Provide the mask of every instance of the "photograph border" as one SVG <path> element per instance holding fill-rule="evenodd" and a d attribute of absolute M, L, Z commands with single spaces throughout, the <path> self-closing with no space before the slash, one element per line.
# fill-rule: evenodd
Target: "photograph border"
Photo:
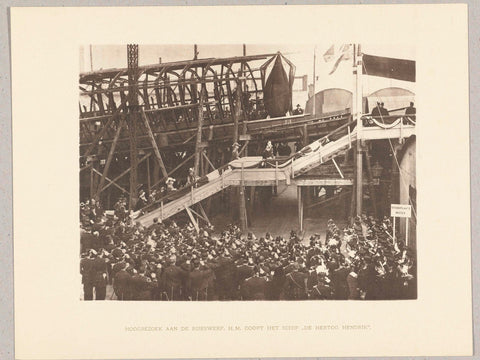
<path fill-rule="evenodd" d="M 0 99 L 1 134 L 0 151 L 1 194 L 0 203 L 2 215 L 0 219 L 0 230 L 5 241 L 0 241 L 1 265 L 0 278 L 0 291 L 9 296 L 3 296 L 0 300 L 0 350 L 0 358 L 13 358 L 14 347 L 13 342 L 13 249 L 12 209 L 13 205 L 12 197 L 11 130 L 11 120 L 10 47 L 9 27 L 10 23 L 10 12 L 8 7 L 16 5 L 12 0 L 8 0 L 1 5 L 2 15 L 0 19 L 0 25 L 4 31 L 0 32 L 2 47 L 3 51 L 0 56 L 0 65 L 5 74 L 0 80 L 0 84 L 3 95 Z M 473 140 L 480 135 L 480 124 L 474 123 L 472 114 L 478 114 L 480 110 L 480 103 L 473 100 L 479 97 L 480 82 L 477 75 L 480 71 L 479 52 L 477 41 L 480 36 L 480 30 L 478 22 L 480 14 L 479 3 L 473 0 L 468 2 L 469 6 L 469 55 L 470 77 L 470 147 L 470 154 L 477 154 L 480 149 L 479 143 Z M 471 155 L 470 179 L 471 193 L 472 264 L 473 296 L 474 349 L 478 350 L 480 345 L 478 336 L 479 318 L 479 289 L 480 252 L 478 238 L 480 234 L 479 224 L 474 219 L 478 219 L 479 209 L 478 171 L 480 160 L 476 157 Z M 33 6 L 43 5 L 56 6 L 81 6 L 82 2 L 50 1 L 41 1 L 41 3 L 30 1 L 21 4 Z M 383 4 L 385 1 L 343 1 L 342 4 L 357 4 L 361 3 L 376 4 Z M 158 2 L 148 1 L 138 1 L 138 5 L 158 5 Z M 190 2 L 190 5 L 212 5 L 212 2 Z M 216 3 L 226 5 L 240 4 L 236 1 Z M 395 4 L 410 4 L 416 1 L 396 1 Z M 174 5 L 174 1 L 162 1 L 162 5 Z M 320 4 L 338 4 L 338 1 L 324 1 Z M 128 5 L 129 1 L 119 1 L 116 5 Z M 290 2 L 295 5 L 306 4 L 306 2 Z M 442 3 L 460 3 L 457 1 L 442 1 Z M 268 2 L 268 4 L 284 4 L 284 2 Z M 242 5 L 254 4 L 254 2 L 241 2 Z M 105 5 L 99 1 L 95 1 L 95 5 Z M 425 1 L 422 3 L 439 3 L 436 1 Z M 479 358 L 477 353 L 474 358 Z"/>

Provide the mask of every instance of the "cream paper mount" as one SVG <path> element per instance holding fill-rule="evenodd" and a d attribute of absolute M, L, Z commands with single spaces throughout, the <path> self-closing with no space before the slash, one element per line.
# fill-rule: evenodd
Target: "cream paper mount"
<path fill-rule="evenodd" d="M 16 357 L 20 359 L 72 359 L 245 357 L 470 355 L 472 351 L 470 247 L 470 229 L 467 5 L 316 6 L 150 7 L 113 8 L 11 8 L 14 209 L 15 339 Z M 417 69 L 417 166 L 418 212 L 417 246 L 418 254 L 418 300 L 407 301 L 347 302 L 205 302 L 83 302 L 78 300 L 79 279 L 78 268 L 79 241 L 78 224 L 78 92 L 79 46 L 83 44 L 313 44 L 318 43 L 364 43 L 410 45 L 416 49 Z"/>

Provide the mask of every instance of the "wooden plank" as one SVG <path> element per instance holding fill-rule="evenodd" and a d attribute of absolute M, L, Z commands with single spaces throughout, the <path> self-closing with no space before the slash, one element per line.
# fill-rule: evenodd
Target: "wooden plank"
<path fill-rule="evenodd" d="M 208 224 L 212 224 L 211 223 L 201 203 L 199 203 L 199 207 L 200 211 L 204 218 L 207 222 Z"/>
<path fill-rule="evenodd" d="M 297 178 L 291 181 L 297 186 L 349 186 L 353 185 L 353 176 L 352 178 L 348 178 L 340 179 L 342 178 L 333 179 L 331 178 L 327 179 L 323 179 Z M 373 185 L 379 185 L 380 183 L 379 179 L 373 179 Z M 366 179 L 363 185 L 368 185 L 369 183 Z"/>
<path fill-rule="evenodd" d="M 245 186 L 274 186 L 276 185 L 276 181 L 274 180 L 243 180 L 244 187 Z M 231 186 L 241 186 L 242 182 L 242 180 L 236 179 L 232 179 L 228 180 L 228 185 Z M 279 184 L 285 183 L 285 179 L 284 181 L 279 182 Z"/>
<path fill-rule="evenodd" d="M 297 186 L 351 186 L 353 183 L 353 179 L 305 179 L 297 178 L 291 181 Z"/>
<path fill-rule="evenodd" d="M 194 218 L 189 207 L 185 206 L 185 209 L 190 219 L 192 224 L 195 228 L 197 233 L 199 232 L 199 228 L 198 224 Z"/>
<path fill-rule="evenodd" d="M 196 211 L 192 208 L 190 206 L 189 210 L 194 214 L 197 215 L 198 218 L 200 218 L 206 222 L 209 223 L 208 219 L 206 218 L 202 215 Z"/>
<path fill-rule="evenodd" d="M 162 172 L 163 176 L 165 177 L 169 176 L 166 169 L 162 158 L 156 142 L 154 136 L 143 108 L 142 107 L 141 112 L 141 113 L 145 128 L 147 129 L 147 133 L 151 144 L 153 148 L 155 156 Z"/>
<path fill-rule="evenodd" d="M 297 187 L 297 191 L 298 207 L 298 216 L 299 222 L 300 232 L 303 232 L 303 210 L 304 212 L 303 203 L 303 196 L 302 187 Z"/>
<path fill-rule="evenodd" d="M 341 171 L 338 165 L 335 160 L 335 158 L 333 158 L 331 159 L 335 166 L 342 179 L 344 178 L 344 176 Z"/>

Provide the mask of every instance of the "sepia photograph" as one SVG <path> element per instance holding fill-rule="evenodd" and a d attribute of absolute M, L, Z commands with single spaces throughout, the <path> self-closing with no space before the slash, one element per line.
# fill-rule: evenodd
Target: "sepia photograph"
<path fill-rule="evenodd" d="M 79 225 L 80 229 L 79 284 L 80 300 L 134 301 L 369 300 L 417 300 L 416 81 L 416 46 L 326 42 L 319 44 L 228 44 L 155 45 L 127 44 L 79 46 Z"/>
<path fill-rule="evenodd" d="M 287 5 L 76 7 L 15 7 L 11 9 L 12 138 L 14 309 L 15 357 L 21 359 L 289 358 L 467 356 L 473 353 L 472 320 L 472 253 L 470 180 L 469 45 L 468 6 L 459 4 L 347 5 Z"/>

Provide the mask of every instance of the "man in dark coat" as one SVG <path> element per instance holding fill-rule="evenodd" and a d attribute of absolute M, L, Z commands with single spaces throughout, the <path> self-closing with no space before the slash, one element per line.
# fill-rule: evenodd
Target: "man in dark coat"
<path fill-rule="evenodd" d="M 307 288 L 308 274 L 303 267 L 302 269 L 296 270 L 291 272 L 286 275 L 286 280 L 284 286 L 284 293 L 286 300 L 306 300 L 308 297 L 308 290 Z"/>
<path fill-rule="evenodd" d="M 113 287 L 118 300 L 131 300 L 131 276 L 126 270 L 127 263 L 121 262 L 116 272 L 114 278 Z"/>
<path fill-rule="evenodd" d="M 343 260 L 343 256 L 341 256 L 340 259 L 339 267 L 332 272 L 332 286 L 334 290 L 334 295 L 336 300 L 345 300 L 348 298 L 347 277 L 350 272 L 346 266 Z"/>
<path fill-rule="evenodd" d="M 269 282 L 269 290 L 267 294 L 268 299 L 271 300 L 279 300 L 282 295 L 282 293 L 286 278 L 283 266 L 279 265 L 274 268 L 273 272 L 273 276 Z"/>
<path fill-rule="evenodd" d="M 248 278 L 242 283 L 240 292 L 243 300 L 266 300 L 267 280 L 261 275 L 265 275 L 264 270 L 259 267 L 257 267 L 254 272 L 253 276 Z"/>
<path fill-rule="evenodd" d="M 378 102 L 377 101 L 376 107 L 372 109 L 371 113 L 372 117 L 379 118 L 380 116 L 380 104 L 382 103 Z"/>
<path fill-rule="evenodd" d="M 81 259 L 80 264 L 80 272 L 82 276 L 82 280 L 84 296 L 84 300 L 93 300 L 94 275 L 94 255 L 97 253 L 93 250 L 90 250 L 87 257 Z"/>
<path fill-rule="evenodd" d="M 105 300 L 106 294 L 106 286 L 108 281 L 107 274 L 107 263 L 105 258 L 101 254 L 94 259 L 93 264 L 94 277 L 95 295 L 95 300 Z"/>
<path fill-rule="evenodd" d="M 138 273 L 132 276 L 131 281 L 132 296 L 132 300 L 142 301 L 152 300 L 151 292 L 152 288 L 153 290 L 153 285 L 151 279 L 145 275 L 146 268 L 140 267 Z"/>
<path fill-rule="evenodd" d="M 409 118 L 414 121 L 416 120 L 416 108 L 414 106 L 414 102 L 410 102 L 410 106 L 406 108 L 405 113 L 405 115 Z"/>
<path fill-rule="evenodd" d="M 324 273 L 320 273 L 317 278 L 318 282 L 317 285 L 315 285 L 310 293 L 310 299 L 319 300 L 328 300 L 333 299 L 333 290 L 329 284 L 329 280 Z"/>
<path fill-rule="evenodd" d="M 304 112 L 299 103 L 298 105 L 297 103 L 295 111 L 294 109 L 292 113 L 294 115 L 302 115 Z"/>
<path fill-rule="evenodd" d="M 235 289 L 236 267 L 227 249 L 222 255 L 217 259 L 218 265 L 215 270 L 216 285 L 216 289 L 219 300 L 231 300 L 235 298 L 236 293 Z"/>
<path fill-rule="evenodd" d="M 208 296 L 208 290 L 210 282 L 212 275 L 212 270 L 207 268 L 201 269 L 201 262 L 198 258 L 193 261 L 193 270 L 189 274 L 187 285 L 188 298 L 193 301 L 203 301 L 207 300 Z"/>
<path fill-rule="evenodd" d="M 236 289 L 240 289 L 241 284 L 248 278 L 254 275 L 254 266 L 251 257 L 249 261 L 243 258 L 238 261 L 238 262 L 236 270 L 236 279 L 235 283 Z"/>
<path fill-rule="evenodd" d="M 186 281 L 188 274 L 181 268 L 175 264 L 176 260 L 176 256 L 171 256 L 169 259 L 169 265 L 163 270 L 161 282 L 168 300 L 183 300 L 185 294 L 184 285 Z"/>

